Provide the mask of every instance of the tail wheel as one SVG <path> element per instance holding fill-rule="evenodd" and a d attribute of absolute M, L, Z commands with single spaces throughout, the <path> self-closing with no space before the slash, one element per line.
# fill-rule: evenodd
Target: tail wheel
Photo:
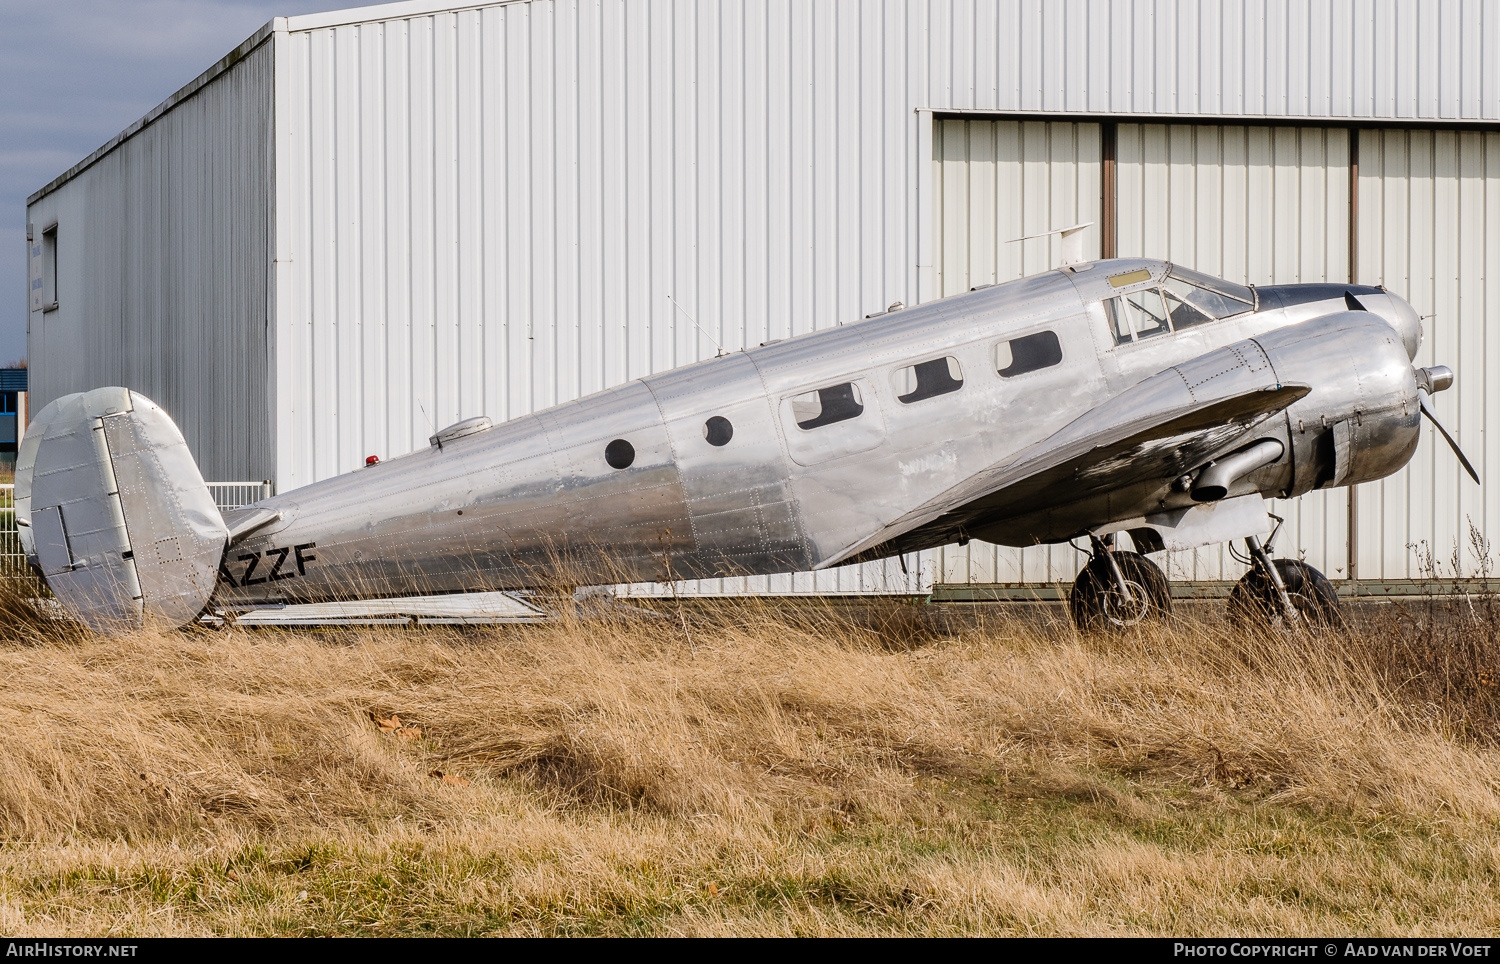
<path fill-rule="evenodd" d="M 1338 630 L 1344 627 L 1341 607 L 1332 585 L 1320 571 L 1298 560 L 1278 559 L 1273 562 L 1304 625 L 1316 631 Z M 1232 621 L 1244 628 L 1285 628 L 1285 620 L 1280 596 L 1268 576 L 1259 569 L 1254 569 L 1237 583 L 1229 597 L 1229 615 Z"/>
<path fill-rule="evenodd" d="M 1116 586 L 1106 557 L 1096 554 L 1078 575 L 1068 599 L 1070 614 L 1078 630 L 1090 632 L 1119 632 L 1144 622 L 1165 618 L 1171 612 L 1171 600 L 1166 576 L 1158 566 L 1136 552 L 1115 551 L 1113 555 L 1130 590 L 1131 598 L 1126 599 Z"/>

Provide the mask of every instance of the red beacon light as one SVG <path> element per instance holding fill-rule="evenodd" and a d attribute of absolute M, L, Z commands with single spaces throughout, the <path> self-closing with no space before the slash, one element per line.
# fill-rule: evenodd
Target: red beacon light
<path fill-rule="evenodd" d="M 365 461 L 365 465 L 369 466 L 377 464 L 380 462 L 378 455 L 369 455 Z"/>

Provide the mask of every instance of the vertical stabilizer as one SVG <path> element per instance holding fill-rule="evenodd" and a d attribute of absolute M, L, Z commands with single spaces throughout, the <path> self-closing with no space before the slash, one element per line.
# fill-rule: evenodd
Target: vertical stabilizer
<path fill-rule="evenodd" d="M 185 625 L 200 612 L 212 594 L 228 534 L 226 526 L 178 428 L 161 408 L 143 396 L 123 388 L 103 388 L 60 398 L 44 408 L 33 421 L 18 453 L 16 476 L 16 518 L 23 547 L 62 604 L 78 619 L 98 631 L 153 624 Z"/>

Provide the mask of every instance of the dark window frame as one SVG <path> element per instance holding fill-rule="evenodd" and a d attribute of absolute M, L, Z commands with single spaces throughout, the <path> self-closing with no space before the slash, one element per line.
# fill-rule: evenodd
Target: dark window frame
<path fill-rule="evenodd" d="M 1055 330 L 1045 329 L 996 342 L 994 347 L 996 372 L 998 376 L 1007 379 L 1019 377 L 1060 365 L 1064 359 L 1061 343 Z M 998 367 L 998 352 L 1001 345 L 1010 345 L 1011 357 L 1010 364 L 1002 369 Z M 1019 344 L 1022 351 L 1016 351 Z"/>
<path fill-rule="evenodd" d="M 58 248 L 58 223 L 54 222 L 42 231 L 42 251 L 41 276 L 43 284 L 42 291 L 43 304 L 41 310 L 46 313 L 55 310 L 59 307 Z"/>
<path fill-rule="evenodd" d="M 805 432 L 857 418 L 863 414 L 866 407 L 855 380 L 798 393 L 787 398 L 792 404 L 791 414 L 797 427 Z M 795 400 L 810 395 L 817 395 L 820 407 L 818 414 L 804 421 L 796 418 Z"/>
<path fill-rule="evenodd" d="M 897 401 L 903 404 L 911 404 L 959 391 L 963 388 L 964 382 L 961 362 L 955 357 L 948 354 L 897 369 L 892 373 L 893 380 L 909 369 L 913 371 L 915 385 L 911 391 L 897 396 Z M 956 378 L 951 373 L 955 369 L 959 372 Z"/>

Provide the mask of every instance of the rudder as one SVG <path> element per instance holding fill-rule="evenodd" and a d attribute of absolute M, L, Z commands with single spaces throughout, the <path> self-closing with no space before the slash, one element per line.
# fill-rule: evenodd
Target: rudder
<path fill-rule="evenodd" d="M 125 388 L 103 388 L 60 398 L 46 406 L 33 421 L 18 451 L 15 488 L 18 532 L 28 556 L 66 609 L 86 625 L 101 631 L 138 627 L 148 622 L 183 626 L 199 614 L 212 594 L 229 532 L 177 426 L 157 404 Z"/>

